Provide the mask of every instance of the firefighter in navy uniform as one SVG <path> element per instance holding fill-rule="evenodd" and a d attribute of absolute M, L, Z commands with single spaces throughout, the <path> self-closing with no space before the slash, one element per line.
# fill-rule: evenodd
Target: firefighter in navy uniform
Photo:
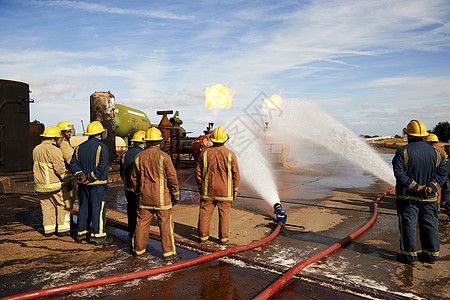
<path fill-rule="evenodd" d="M 201 196 L 198 223 L 198 232 L 200 243 L 206 243 L 209 238 L 209 232 L 211 217 L 216 206 L 218 207 L 219 215 L 219 238 L 221 244 L 227 244 L 229 240 L 229 234 L 230 230 L 229 217 L 232 201 L 236 198 L 239 186 L 240 176 L 236 155 L 223 144 L 228 140 L 228 136 L 225 130 L 220 126 L 215 128 L 210 138 L 214 146 L 205 149 L 202 154 L 198 162 L 196 170 L 196 178 Z"/>
<path fill-rule="evenodd" d="M 57 231 L 57 236 L 65 236 L 70 234 L 70 210 L 64 206 L 64 199 L 68 198 L 67 190 L 62 189 L 63 183 L 68 177 L 68 173 L 64 164 L 63 156 L 61 151 L 58 147 L 62 137 L 60 129 L 54 126 L 49 126 L 44 131 L 42 135 L 43 139 L 42 143 L 35 147 L 32 154 L 34 163 L 33 168 L 33 172 L 35 184 L 35 191 L 39 196 L 43 217 L 44 235 L 48 237 L 52 235 Z"/>
<path fill-rule="evenodd" d="M 160 130 L 152 126 L 146 133 L 145 138 L 148 148 L 136 155 L 131 174 L 131 180 L 133 189 L 138 196 L 139 201 L 137 215 L 137 222 L 134 237 L 134 257 L 141 257 L 145 253 L 149 235 L 150 225 L 153 218 L 156 214 L 160 231 L 163 256 L 165 262 L 172 262 L 180 257 L 177 255 L 174 240 L 174 226 L 172 218 L 172 206 L 176 204 L 179 200 L 179 189 L 176 171 L 169 155 L 160 150 L 160 143 L 163 139 Z"/>
<path fill-rule="evenodd" d="M 145 131 L 137 131 L 133 136 L 131 140 L 133 143 L 133 147 L 131 148 L 122 155 L 120 165 L 120 174 L 124 184 L 125 195 L 127 200 L 127 205 L 128 227 L 129 234 L 130 240 L 134 233 L 136 226 L 138 200 L 132 186 L 131 181 L 131 172 L 134 162 L 135 156 L 144 150 L 146 145 L 145 138 Z"/>
<path fill-rule="evenodd" d="M 100 141 L 102 133 L 106 133 L 102 125 L 99 121 L 93 121 L 88 126 L 85 134 L 89 136 L 88 140 L 84 142 L 75 148 L 70 165 L 72 172 L 77 179 L 78 185 L 79 212 L 78 217 L 78 231 L 76 241 L 81 242 L 87 238 L 87 234 L 90 228 L 90 222 L 92 219 L 92 229 L 89 242 L 95 245 L 107 245 L 112 243 L 112 239 L 107 237 L 105 230 L 106 218 L 106 205 L 107 183 L 108 175 L 107 166 L 109 158 L 107 146 Z"/>
<path fill-rule="evenodd" d="M 60 128 L 62 136 L 62 140 L 59 146 L 63 155 L 64 161 L 67 168 L 69 172 L 69 177 L 65 184 L 63 185 L 63 189 L 66 189 L 70 198 L 64 199 L 65 206 L 71 211 L 71 226 L 73 230 L 75 225 L 73 222 L 73 205 L 75 201 L 76 189 L 77 184 L 75 179 L 73 175 L 70 170 L 70 164 L 73 154 L 74 150 L 70 143 L 70 137 L 74 134 L 74 130 L 72 124 L 67 121 L 62 121 L 57 124 L 57 128 Z"/>
<path fill-rule="evenodd" d="M 424 262 L 433 263 L 438 260 L 440 247 L 438 227 L 437 193 L 444 183 L 447 173 L 441 154 L 437 150 L 426 143 L 423 139 L 428 133 L 424 124 L 417 120 L 411 120 L 403 131 L 409 143 L 397 150 L 392 162 L 394 174 L 396 179 L 396 204 L 399 221 L 400 237 L 400 261 L 409 264 L 414 264 L 418 259 Z M 419 224 L 420 240 L 422 248 L 422 252 L 418 254 L 416 250 L 416 231 L 417 221 Z"/>

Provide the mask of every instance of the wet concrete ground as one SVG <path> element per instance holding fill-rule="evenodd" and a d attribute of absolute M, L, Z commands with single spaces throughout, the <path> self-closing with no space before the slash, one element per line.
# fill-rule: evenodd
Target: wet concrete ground
<path fill-rule="evenodd" d="M 224 258 L 164 274 L 52 296 L 59 299 L 85 298 L 130 299 L 152 298 L 167 299 L 251 299 L 282 275 L 273 270 L 284 271 L 305 259 L 325 249 L 359 228 L 371 217 L 370 203 L 379 195 L 391 187 L 363 172 L 350 172 L 352 167 L 348 166 L 343 173 L 338 170 L 276 170 L 276 177 L 282 203 L 288 215 L 288 224 L 273 241 L 263 246 L 239 254 L 243 260 Z M 440 213 L 441 260 L 433 265 L 420 263 L 415 266 L 404 265 L 396 261 L 399 237 L 394 197 L 390 196 L 381 201 L 377 221 L 367 232 L 349 244 L 301 271 L 274 295 L 272 299 L 353 299 L 365 297 L 403 299 L 450 299 L 449 280 L 450 261 L 449 236 L 450 230 L 448 214 Z M 24 201 L 13 195 L 1 195 L 0 200 L 0 297 L 74 282 L 162 266 L 161 242 L 150 239 L 147 249 L 148 255 L 144 260 L 136 260 L 131 255 L 125 231 L 108 226 L 107 233 L 115 239 L 112 246 L 98 247 L 84 243 L 75 244 L 72 237 L 42 237 L 40 208 L 38 204 Z M 273 209 L 246 185 L 242 184 L 239 197 L 233 204 L 231 243 L 244 244 L 267 236 L 274 227 L 271 223 Z M 175 233 L 180 237 L 195 241 L 198 196 L 190 169 L 183 169 L 179 174 L 183 201 L 174 208 Z M 114 183 L 108 189 L 108 209 L 124 212 L 126 204 L 121 183 Z M 203 253 L 177 246 L 185 261 Z M 213 218 L 211 229 L 212 238 L 217 227 Z M 216 245 L 213 237 L 210 245 Z"/>

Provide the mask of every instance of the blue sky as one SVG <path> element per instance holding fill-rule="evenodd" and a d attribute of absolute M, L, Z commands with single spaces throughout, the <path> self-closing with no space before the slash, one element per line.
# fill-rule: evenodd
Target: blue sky
<path fill-rule="evenodd" d="M 74 123 L 78 132 L 82 129 L 80 120 L 89 123 L 89 95 L 96 91 L 112 91 L 118 103 L 143 110 L 153 123 L 160 123 L 155 111 L 170 109 L 179 110 L 183 125 L 194 136 L 200 134 L 209 121 L 215 121 L 218 126 L 237 116 L 245 116 L 244 109 L 262 92 L 268 95 L 278 94 L 288 101 L 304 98 L 315 101 L 357 134 L 398 135 L 410 119 L 419 119 L 432 129 L 437 122 L 450 120 L 450 1 L 429 0 L 363 1 L 347 0 L 291 1 L 78 1 L 0 0 L 0 78 L 28 82 L 35 103 L 31 105 L 31 121 L 36 119 L 48 126 L 65 119 Z M 217 83 L 226 84 L 235 94 L 232 107 L 215 115 L 204 106 L 204 90 Z"/>

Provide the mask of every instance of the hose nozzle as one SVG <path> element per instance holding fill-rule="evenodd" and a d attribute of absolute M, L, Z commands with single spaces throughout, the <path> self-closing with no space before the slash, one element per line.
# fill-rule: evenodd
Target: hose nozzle
<path fill-rule="evenodd" d="M 275 203 L 273 207 L 274 207 L 274 214 L 276 215 L 277 223 L 283 225 L 283 226 L 286 224 L 287 216 L 284 211 L 280 203 Z"/>

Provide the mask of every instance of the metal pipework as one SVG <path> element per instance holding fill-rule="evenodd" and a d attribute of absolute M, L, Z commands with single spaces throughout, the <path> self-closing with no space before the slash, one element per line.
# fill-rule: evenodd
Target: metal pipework
<path fill-rule="evenodd" d="M 275 203 L 273 207 L 274 207 L 274 213 L 276 217 L 277 223 L 282 225 L 282 226 L 286 225 L 287 216 L 284 211 L 280 203 Z"/>

